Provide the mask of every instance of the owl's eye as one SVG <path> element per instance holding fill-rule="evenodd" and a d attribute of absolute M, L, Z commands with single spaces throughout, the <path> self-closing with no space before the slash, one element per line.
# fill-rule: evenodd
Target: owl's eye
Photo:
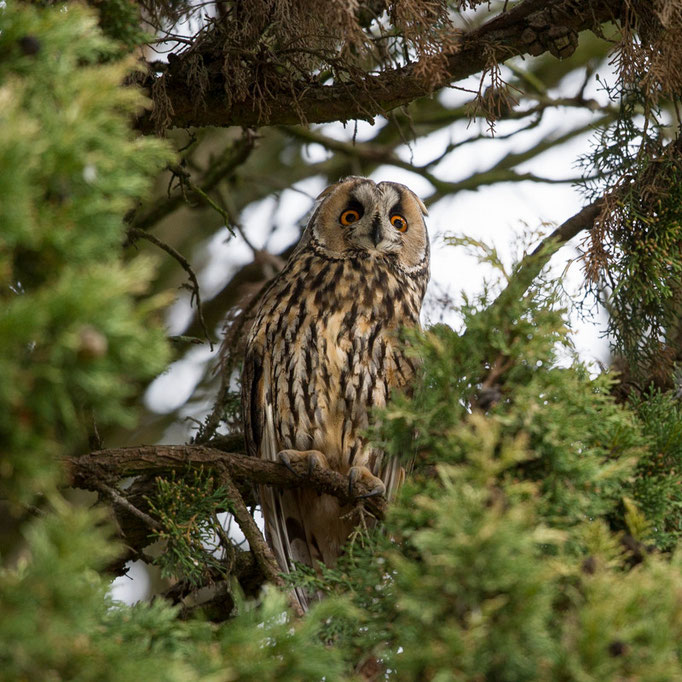
<path fill-rule="evenodd" d="M 360 214 L 357 210 L 353 209 L 347 209 L 342 213 L 340 217 L 340 221 L 342 225 L 346 226 L 358 221 L 360 218 Z"/>
<path fill-rule="evenodd" d="M 390 221 L 393 226 L 399 231 L 403 233 L 407 231 L 408 224 L 405 218 L 398 214 L 394 214 L 396 215 L 391 216 Z"/>

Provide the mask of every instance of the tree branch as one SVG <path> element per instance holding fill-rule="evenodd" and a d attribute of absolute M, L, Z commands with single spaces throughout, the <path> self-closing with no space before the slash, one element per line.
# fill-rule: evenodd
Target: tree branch
<path fill-rule="evenodd" d="M 227 466 L 221 462 L 216 465 L 219 473 L 218 480 L 225 488 L 231 504 L 230 510 L 242 531 L 256 560 L 267 579 L 277 585 L 283 586 L 283 581 L 279 573 L 275 557 L 265 541 L 253 518 L 249 512 L 238 489 L 232 480 Z"/>
<path fill-rule="evenodd" d="M 615 112 L 610 112 L 594 121 L 571 130 L 559 136 L 544 138 L 529 148 L 521 152 L 511 152 L 485 170 L 474 173 L 459 181 L 448 181 L 442 180 L 429 170 L 436 162 L 430 161 L 420 167 L 399 158 L 391 145 L 378 145 L 371 143 L 357 143 L 336 140 L 317 131 L 301 126 L 280 128 L 290 137 L 306 142 L 319 144 L 330 151 L 361 159 L 371 163 L 393 165 L 423 176 L 437 191 L 424 201 L 428 205 L 447 195 L 451 196 L 463 190 L 475 191 L 482 187 L 504 182 L 516 182 L 527 181 L 551 184 L 572 183 L 580 178 L 566 178 L 558 179 L 538 176 L 532 173 L 519 173 L 514 167 L 535 157 L 580 135 L 605 125 L 615 118 Z M 443 161 L 445 154 L 438 161 Z"/>
<path fill-rule="evenodd" d="M 507 306 L 510 299 L 520 298 L 539 274 L 559 247 L 577 235 L 582 231 L 592 229 L 604 206 L 604 199 L 600 198 L 582 209 L 554 230 L 551 234 L 544 238 L 536 248 L 522 259 L 511 276 L 510 285 L 505 288 L 491 305 L 489 309 Z"/>
<path fill-rule="evenodd" d="M 114 488 L 101 481 L 93 481 L 93 487 L 110 498 L 113 503 L 139 519 L 151 530 L 161 530 L 161 525 L 156 520 L 136 507 L 118 491 Z"/>
<path fill-rule="evenodd" d="M 190 282 L 191 302 L 196 302 L 197 316 L 205 337 L 209 344 L 211 352 L 213 349 L 213 342 L 210 336 L 204 319 L 199 284 L 196 276 L 189 262 L 175 249 L 150 233 L 137 228 L 129 228 L 127 232 L 128 241 L 133 242 L 138 239 L 144 239 L 149 241 L 168 253 L 178 262 L 188 275 Z"/>
<path fill-rule="evenodd" d="M 220 483 L 225 486 L 231 505 L 231 511 L 246 539 L 258 565 L 268 581 L 280 587 L 284 587 L 285 583 L 280 573 L 275 557 L 246 506 L 240 492 L 232 480 L 228 467 L 221 461 L 218 465 Z M 298 616 L 303 616 L 303 612 L 297 600 L 293 596 L 290 600 L 290 606 Z"/>
<path fill-rule="evenodd" d="M 256 136 L 248 129 L 243 132 L 242 136 L 222 151 L 220 155 L 210 163 L 199 179 L 191 182 L 192 189 L 196 196 L 202 199 L 202 203 L 207 203 L 205 197 L 211 191 L 223 180 L 232 176 L 239 167 L 247 161 L 255 146 Z M 153 226 L 180 207 L 187 204 L 187 197 L 185 192 L 177 191 L 171 196 L 163 197 L 154 204 L 137 209 L 126 218 L 133 228 L 145 230 Z"/>
<path fill-rule="evenodd" d="M 147 79 L 146 86 L 163 91 L 168 113 L 167 127 L 294 124 L 303 122 L 314 123 L 360 119 L 371 120 L 375 115 L 382 114 L 465 78 L 490 68 L 515 56 L 529 54 L 536 56 L 548 51 L 558 57 L 568 56 L 574 51 L 578 32 L 590 29 L 597 30 L 601 24 L 617 17 L 622 5 L 621 0 L 589 0 L 578 5 L 574 0 L 526 0 L 510 10 L 502 13 L 478 28 L 463 35 L 458 49 L 447 56 L 447 65 L 441 75 L 434 79 L 420 61 L 366 76 L 362 80 L 325 85 L 309 80 L 301 80 L 295 87 L 278 90 L 268 89 L 263 100 L 257 103 L 255 95 L 228 105 L 223 83 L 217 73 L 204 93 L 198 93 L 188 82 L 188 61 L 197 59 L 198 50 L 189 50 L 173 59 L 165 73 Z M 153 112 L 146 111 L 137 121 L 137 127 L 143 132 L 152 132 L 157 128 Z M 262 91 L 256 77 L 252 89 L 254 93 Z"/>
<path fill-rule="evenodd" d="M 71 485 L 90 490 L 102 490 L 98 486 L 104 481 L 110 481 L 143 473 L 161 475 L 173 472 L 182 474 L 193 469 L 217 470 L 218 474 L 223 466 L 241 493 L 248 490 L 255 484 L 271 485 L 281 488 L 311 487 L 318 492 L 331 495 L 339 499 L 342 504 L 353 504 L 359 497 L 372 491 L 360 482 L 356 485 L 355 496 L 349 496 L 348 477 L 331 470 L 316 469 L 309 473 L 306 462 L 293 463 L 294 474 L 281 464 L 234 453 L 223 452 L 214 448 L 196 445 L 154 445 L 102 450 L 76 457 L 64 458 Z M 386 508 L 386 500 L 377 496 L 364 499 L 366 509 L 378 518 L 383 518 Z"/>

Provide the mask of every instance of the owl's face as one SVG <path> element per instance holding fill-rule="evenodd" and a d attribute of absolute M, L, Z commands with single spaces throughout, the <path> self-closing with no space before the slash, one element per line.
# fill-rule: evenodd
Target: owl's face
<path fill-rule="evenodd" d="M 359 250 L 383 254 L 396 254 L 397 259 L 405 268 L 418 267 L 428 256 L 428 236 L 423 217 L 428 213 L 422 201 L 404 185 L 392 182 L 374 183 L 371 179 L 360 177 L 350 177 L 326 189 L 318 198 L 320 203 L 309 225 L 310 235 L 332 255 L 342 256 Z"/>

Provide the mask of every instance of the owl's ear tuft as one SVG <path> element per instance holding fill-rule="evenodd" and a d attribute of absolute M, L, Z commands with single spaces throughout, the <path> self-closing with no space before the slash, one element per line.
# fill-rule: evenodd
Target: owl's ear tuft
<path fill-rule="evenodd" d="M 322 191 L 316 198 L 315 202 L 321 202 L 325 198 L 330 195 L 335 188 L 341 183 L 337 182 L 329 186 Z"/>
<path fill-rule="evenodd" d="M 414 199 L 421 211 L 424 216 L 428 216 L 429 212 L 421 198 L 407 186 L 401 183 L 389 183 L 400 188 L 403 191 L 407 192 Z"/>
<path fill-rule="evenodd" d="M 423 216 L 428 216 L 429 214 L 428 210 L 423 202 L 420 197 L 419 197 L 410 190 L 411 193 L 415 199 L 422 212 Z"/>
<path fill-rule="evenodd" d="M 372 182 L 369 179 L 361 176 L 347 176 L 340 179 L 337 182 L 330 185 L 321 192 L 316 198 L 316 202 L 320 202 L 332 193 L 336 189 L 340 186 L 345 184 L 350 181 L 363 182 Z"/>

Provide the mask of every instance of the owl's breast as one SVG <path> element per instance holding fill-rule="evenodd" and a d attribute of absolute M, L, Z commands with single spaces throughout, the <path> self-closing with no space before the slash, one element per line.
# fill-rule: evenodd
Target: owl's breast
<path fill-rule="evenodd" d="M 325 454 L 331 466 L 342 471 L 354 464 L 362 464 L 364 445 L 361 433 L 368 427 L 370 409 L 385 405 L 391 389 L 405 385 L 413 377 L 414 365 L 402 350 L 397 335 L 399 327 L 417 325 L 421 300 L 412 300 L 403 283 L 385 265 L 365 260 L 358 263 L 347 260 L 301 263 L 308 266 L 291 273 L 290 281 L 269 292 L 277 299 L 276 303 L 263 301 L 270 313 L 261 318 L 262 339 L 269 377 L 266 382 L 275 411 L 275 425 L 280 448 L 317 449 Z"/>

